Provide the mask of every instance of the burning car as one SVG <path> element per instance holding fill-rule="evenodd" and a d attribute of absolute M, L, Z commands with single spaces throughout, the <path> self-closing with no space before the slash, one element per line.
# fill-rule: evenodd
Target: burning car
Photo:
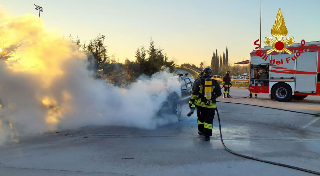
<path fill-rule="evenodd" d="M 188 73 L 184 74 L 178 74 L 178 76 L 175 76 L 175 79 L 178 79 L 181 85 L 181 96 L 180 96 L 175 92 L 171 93 L 167 98 L 167 102 L 166 100 L 162 105 L 162 107 L 158 113 L 159 116 L 166 114 L 173 114 L 179 117 L 181 116 L 182 104 L 189 99 L 190 95 L 191 95 L 192 87 L 194 82 L 194 78 L 188 75 Z"/>

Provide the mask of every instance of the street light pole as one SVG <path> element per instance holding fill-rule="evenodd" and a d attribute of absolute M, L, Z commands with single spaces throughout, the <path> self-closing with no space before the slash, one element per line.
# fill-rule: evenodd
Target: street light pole
<path fill-rule="evenodd" d="M 35 9 L 39 11 L 39 19 L 40 17 L 40 12 L 43 12 L 43 7 L 42 7 L 38 5 L 34 4 L 36 8 Z"/>
<path fill-rule="evenodd" d="M 262 47 L 261 44 L 261 1 L 263 0 L 260 0 L 260 49 Z"/>

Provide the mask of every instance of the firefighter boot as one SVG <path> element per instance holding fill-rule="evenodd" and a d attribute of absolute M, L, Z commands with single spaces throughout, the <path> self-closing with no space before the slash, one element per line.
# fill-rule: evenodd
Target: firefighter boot
<path fill-rule="evenodd" d="M 210 141 L 210 136 L 205 136 L 205 141 Z"/>
<path fill-rule="evenodd" d="M 226 98 L 225 93 L 223 94 L 223 98 Z"/>

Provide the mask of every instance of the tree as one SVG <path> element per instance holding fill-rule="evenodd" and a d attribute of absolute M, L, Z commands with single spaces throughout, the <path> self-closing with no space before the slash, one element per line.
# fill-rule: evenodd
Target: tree
<path fill-rule="evenodd" d="M 157 63 L 158 64 L 157 60 L 158 58 L 157 56 L 158 52 L 154 45 L 154 43 L 151 39 L 150 44 L 148 52 L 149 55 L 148 60 L 148 68 L 145 73 L 147 75 L 151 76 L 152 74 L 157 72 L 157 70 L 160 70 L 161 65 L 158 69 L 157 67 L 158 67 Z"/>
<path fill-rule="evenodd" d="M 211 62 L 211 67 L 214 75 L 215 74 L 225 74 L 223 73 L 229 69 L 229 64 L 228 60 L 229 61 L 228 53 L 228 49 L 226 46 L 226 52 L 223 52 L 222 55 L 219 56 L 217 50 L 217 48 L 215 52 L 213 52 L 213 56 Z"/>
<path fill-rule="evenodd" d="M 224 51 L 223 53 L 223 64 L 225 68 L 226 66 L 226 59 Z"/>
<path fill-rule="evenodd" d="M 216 55 L 216 53 L 213 53 L 214 57 L 213 60 L 213 64 L 214 66 L 212 70 L 213 71 L 213 75 L 215 75 L 219 74 L 219 56 Z"/>
<path fill-rule="evenodd" d="M 127 59 L 126 58 L 124 66 L 124 70 L 126 77 L 126 82 L 127 84 L 137 79 L 140 75 L 140 69 L 139 65 L 135 62 L 132 62 Z"/>
<path fill-rule="evenodd" d="M 228 68 L 229 65 L 228 60 L 229 62 L 228 55 L 228 48 L 226 46 L 226 64 Z"/>
<path fill-rule="evenodd" d="M 142 74 L 150 76 L 160 70 L 163 65 L 170 69 L 171 73 L 174 69 L 175 65 L 174 61 L 169 61 L 169 57 L 164 53 L 162 49 L 156 48 L 153 41 L 151 39 L 149 49 L 147 50 L 143 47 L 137 48 L 135 55 L 136 61 L 132 62 L 126 59 L 124 64 L 117 62 L 118 59 L 114 56 L 108 57 L 107 54 L 107 50 L 101 35 L 98 35 L 97 37 L 90 41 L 88 45 L 82 44 L 78 37 L 75 39 L 70 35 L 69 39 L 77 46 L 79 50 L 83 50 L 87 54 L 88 66 L 87 68 L 94 71 L 94 78 L 104 78 L 108 82 L 121 87 L 127 85 L 138 78 Z M 0 59 L 2 58 L 0 52 Z"/>
<path fill-rule="evenodd" d="M 71 39 L 71 42 L 77 46 L 79 50 L 83 49 L 81 50 L 85 49 L 82 47 L 85 45 L 82 45 L 80 40 L 78 36 L 77 37 L 76 39 L 73 39 L 73 37 L 70 33 L 69 38 L 70 41 Z"/>
<path fill-rule="evenodd" d="M 230 67 L 229 70 L 230 70 L 232 75 L 236 75 L 238 76 L 240 74 L 248 73 L 249 71 L 249 66 L 250 68 L 249 64 L 247 65 L 235 65 Z"/>
<path fill-rule="evenodd" d="M 140 47 L 142 48 L 138 48 L 136 52 L 136 64 L 137 62 L 140 68 L 140 73 L 144 73 L 147 67 L 146 58 L 146 52 L 144 47 Z"/>
<path fill-rule="evenodd" d="M 224 64 L 223 65 L 221 54 L 220 56 L 220 75 L 222 73 Z"/>
<path fill-rule="evenodd" d="M 214 76 L 215 73 L 216 75 L 215 71 L 217 66 L 215 64 L 216 60 L 214 51 L 213 54 L 211 61 L 211 68 Z"/>
<path fill-rule="evenodd" d="M 215 57 L 215 66 L 216 64 L 215 71 L 215 75 L 219 74 L 220 66 L 219 61 L 219 57 L 217 52 L 217 48 L 216 50 Z"/>
<path fill-rule="evenodd" d="M 103 76 L 101 75 L 105 68 L 108 63 L 107 60 L 107 51 L 106 47 L 103 42 L 103 39 L 101 35 L 98 35 L 95 39 L 91 40 L 90 41 L 88 45 L 84 45 L 83 47 L 88 56 L 89 68 L 95 72 L 97 78 L 101 78 Z"/>
<path fill-rule="evenodd" d="M 143 47 L 137 49 L 136 56 L 136 62 L 140 65 L 140 69 L 141 73 L 146 75 L 150 76 L 155 73 L 159 71 L 160 71 L 162 66 L 165 66 L 170 69 L 171 73 L 174 69 L 174 67 L 175 65 L 173 61 L 169 61 L 169 59 L 166 54 L 163 54 L 162 49 L 159 49 L 155 47 L 154 43 L 151 39 L 150 44 L 148 52 L 147 50 L 148 56 L 146 59 L 146 52 Z"/>
<path fill-rule="evenodd" d="M 218 66 L 217 69 L 217 73 L 218 71 L 220 66 L 219 61 L 219 57 L 217 52 L 217 48 L 216 51 L 216 55 L 215 53 L 217 65 Z"/>

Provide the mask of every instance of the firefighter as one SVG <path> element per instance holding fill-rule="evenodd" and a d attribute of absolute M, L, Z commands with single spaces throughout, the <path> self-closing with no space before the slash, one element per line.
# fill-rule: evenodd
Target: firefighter
<path fill-rule="evenodd" d="M 215 80 L 211 78 L 211 74 L 212 72 L 211 68 L 208 67 L 203 70 L 202 75 L 202 76 L 195 80 L 194 84 L 193 85 L 191 97 L 189 103 L 189 107 L 192 108 L 197 107 L 198 125 L 198 134 L 201 135 L 205 136 L 205 141 L 209 141 L 210 140 L 210 136 L 212 136 L 212 125 L 216 107 L 216 98 L 220 96 L 221 96 L 221 91 L 219 83 Z"/>
<path fill-rule="evenodd" d="M 222 82 L 224 89 L 224 91 L 223 98 L 231 98 L 230 94 L 229 96 L 230 90 L 231 85 L 232 87 L 231 80 L 231 79 L 229 75 L 230 73 L 230 71 L 227 71 L 225 77 L 223 78 L 223 82 Z M 225 94 L 227 94 L 227 97 L 226 96 Z"/>

